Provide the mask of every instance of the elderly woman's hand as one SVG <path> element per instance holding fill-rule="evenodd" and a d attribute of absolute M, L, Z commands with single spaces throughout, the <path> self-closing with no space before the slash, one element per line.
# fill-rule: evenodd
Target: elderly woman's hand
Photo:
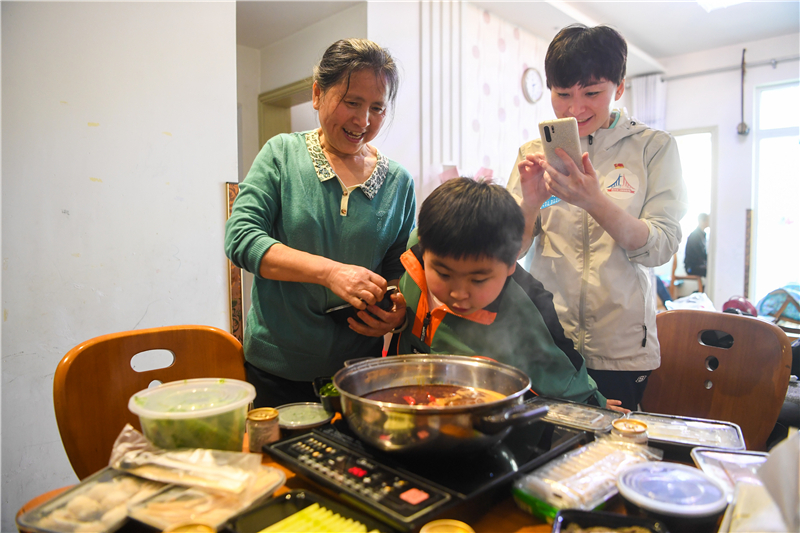
<path fill-rule="evenodd" d="M 362 323 L 352 318 L 348 318 L 348 322 L 352 330 L 365 336 L 380 337 L 394 330 L 402 328 L 406 320 L 406 302 L 404 296 L 399 291 L 389 295 L 394 304 L 391 310 L 387 311 L 375 305 L 370 305 L 364 310 L 358 312 L 358 316 Z"/>
<path fill-rule="evenodd" d="M 360 266 L 338 263 L 334 263 L 326 278 L 328 288 L 346 302 L 358 309 L 364 309 L 368 305 L 374 304 L 382 298 L 388 286 L 387 282 L 384 278 L 368 269 Z"/>

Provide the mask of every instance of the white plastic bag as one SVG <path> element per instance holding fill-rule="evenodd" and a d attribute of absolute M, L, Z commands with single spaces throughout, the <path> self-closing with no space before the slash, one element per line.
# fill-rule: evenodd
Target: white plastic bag
<path fill-rule="evenodd" d="M 691 309 L 700 310 L 717 311 L 709 297 L 704 293 L 694 293 L 687 296 L 670 301 L 665 302 L 665 306 L 667 310 L 682 309 Z"/>

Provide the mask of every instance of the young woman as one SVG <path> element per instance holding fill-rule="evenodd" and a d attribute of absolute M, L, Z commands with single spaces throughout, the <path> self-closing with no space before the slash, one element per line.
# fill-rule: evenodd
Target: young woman
<path fill-rule="evenodd" d="M 540 139 L 523 144 L 507 187 L 517 197 L 526 219 L 525 252 L 535 236 L 531 272 L 554 296 L 554 304 L 565 331 L 585 359 L 589 373 L 604 396 L 621 400 L 624 408 L 636 410 L 651 371 L 661 365 L 655 320 L 655 292 L 650 283 L 649 269 L 669 261 L 681 242 L 680 220 L 688 208 L 676 141 L 668 133 L 653 129 L 611 107 L 624 93 L 627 45 L 623 37 L 611 27 L 574 25 L 560 30 L 549 46 L 544 63 L 553 110 L 558 118 L 576 118 L 583 152 L 581 169 L 561 150 L 570 174 L 561 174 L 545 160 Z M 562 201 L 541 211 L 541 205 L 553 194 Z"/>

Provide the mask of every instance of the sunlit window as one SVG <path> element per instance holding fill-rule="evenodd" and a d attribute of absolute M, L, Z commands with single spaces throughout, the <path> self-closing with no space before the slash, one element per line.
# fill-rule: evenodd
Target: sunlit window
<path fill-rule="evenodd" d="M 682 175 L 687 188 L 688 204 L 688 211 L 681 221 L 682 235 L 682 241 L 676 255 L 678 256 L 678 267 L 675 274 L 681 275 L 685 274 L 683 259 L 685 252 L 686 241 L 689 235 L 697 226 L 698 214 L 703 213 L 711 214 L 711 201 L 713 162 L 713 135 L 711 131 L 695 131 L 685 133 L 675 132 L 674 136 L 677 142 L 681 161 Z M 668 285 L 671 275 L 671 261 L 655 269 L 655 273 Z M 693 284 L 686 292 L 696 290 L 697 286 Z"/>
<path fill-rule="evenodd" d="M 800 86 L 797 81 L 783 84 L 758 88 L 756 98 L 755 160 L 754 233 L 751 261 L 751 298 L 755 303 L 772 290 L 800 281 L 800 171 L 797 163 L 800 158 Z"/>

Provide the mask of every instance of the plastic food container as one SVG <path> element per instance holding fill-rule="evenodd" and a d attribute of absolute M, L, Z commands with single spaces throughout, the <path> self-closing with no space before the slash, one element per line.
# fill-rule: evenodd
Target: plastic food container
<path fill-rule="evenodd" d="M 628 516 L 615 513 L 567 509 L 559 512 L 553 523 L 552 533 L 564 533 L 571 526 L 589 530 L 590 528 L 614 530 L 619 530 L 636 526 L 652 533 L 669 533 L 668 527 L 664 523 L 651 518 Z"/>
<path fill-rule="evenodd" d="M 611 431 L 613 421 L 622 418 L 623 414 L 615 411 L 594 406 L 545 397 L 537 397 L 530 404 L 540 404 L 548 406 L 548 413 L 543 417 L 544 421 L 563 426 L 596 433 L 607 433 Z"/>
<path fill-rule="evenodd" d="M 742 482 L 747 483 L 761 485 L 762 481 L 757 477 L 756 473 L 762 464 L 767 461 L 769 454 L 761 452 L 735 451 L 727 451 L 709 448 L 694 448 L 691 452 L 692 461 L 705 473 L 721 482 L 726 488 L 730 500 L 733 496 L 735 485 Z"/>
<path fill-rule="evenodd" d="M 139 478 L 108 467 L 85 479 L 81 483 L 17 517 L 16 521 L 20 530 L 42 533 L 64 533 L 76 531 L 91 531 L 97 533 L 108 533 L 118 530 L 127 520 L 127 505 L 149 497 L 164 488 L 164 484 Z"/>
<path fill-rule="evenodd" d="M 725 487 L 719 482 L 698 469 L 687 465 L 665 462 L 656 463 L 648 462 L 627 467 L 618 474 L 617 485 L 620 495 L 624 498 L 628 514 L 644 516 L 663 521 L 671 531 L 704 531 L 715 525 L 727 506 L 728 502 Z"/>
<path fill-rule="evenodd" d="M 520 508 L 551 523 L 560 509 L 570 509 L 591 510 L 596 509 L 617 493 L 617 474 L 628 465 L 661 459 L 661 452 L 641 445 L 631 444 L 614 440 L 607 434 L 595 441 L 561 456 L 515 481 L 511 493 Z"/>
<path fill-rule="evenodd" d="M 419 533 L 475 533 L 474 529 L 470 526 L 462 521 L 449 519 L 440 519 L 429 522 L 422 526 Z"/>
<path fill-rule="evenodd" d="M 255 397 L 255 388 L 250 384 L 241 380 L 214 378 L 204 378 L 172 382 L 138 392 L 130 398 L 128 406 L 130 411 L 139 416 L 144 435 L 155 445 L 165 449 L 188 448 L 206 448 L 242 452 L 248 405 Z"/>
<path fill-rule="evenodd" d="M 636 444 L 647 444 L 648 440 L 647 431 L 647 425 L 643 422 L 639 420 L 634 420 L 626 418 L 621 418 L 613 421 L 611 435 L 616 439 Z"/>
<path fill-rule="evenodd" d="M 745 450 L 745 442 L 740 427 L 736 424 L 724 421 L 640 412 L 633 412 L 628 415 L 629 419 L 643 421 L 647 426 L 648 443 L 664 450 L 669 455 L 680 457 L 681 460 L 689 460 L 691 449 L 695 447 L 705 447 L 737 451 Z"/>
<path fill-rule="evenodd" d="M 297 403 L 287 404 L 277 407 L 279 414 L 279 426 L 281 430 L 296 431 L 305 430 L 320 426 L 330 422 L 334 414 L 326 410 L 321 403 L 305 402 Z"/>
<path fill-rule="evenodd" d="M 239 494 L 226 494 L 200 488 L 173 485 L 145 500 L 128 507 L 128 513 L 131 518 L 162 531 L 190 524 L 209 526 L 215 531 L 221 529 L 226 522 L 256 502 L 261 501 L 272 493 L 285 482 L 285 475 L 282 470 L 262 465 L 254 482 L 249 488 Z"/>

